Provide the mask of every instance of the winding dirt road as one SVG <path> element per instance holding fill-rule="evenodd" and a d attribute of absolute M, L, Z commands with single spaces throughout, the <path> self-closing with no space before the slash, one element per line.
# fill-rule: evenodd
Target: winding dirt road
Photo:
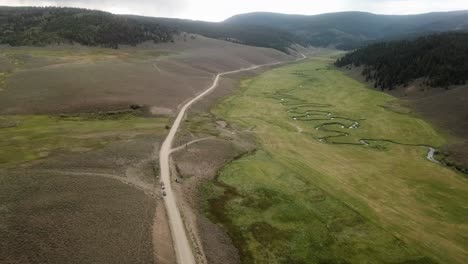
<path fill-rule="evenodd" d="M 283 64 L 292 61 L 288 61 L 284 62 L 280 62 L 258 65 L 247 68 L 225 72 L 217 74 L 211 86 L 203 92 L 192 99 L 182 107 L 175 120 L 168 134 L 161 147 L 159 155 L 160 157 L 160 166 L 161 180 L 166 188 L 166 195 L 164 199 L 172 236 L 177 262 L 179 264 L 194 264 L 196 263 L 190 242 L 187 235 L 181 215 L 177 205 L 176 198 L 171 187 L 170 168 L 170 156 L 172 148 L 172 142 L 186 113 L 187 109 L 194 103 L 209 93 L 217 87 L 220 79 L 222 76 L 256 69 L 262 67 Z M 295 61 L 300 61 L 307 57 L 303 54 L 300 55 L 303 56 Z"/>

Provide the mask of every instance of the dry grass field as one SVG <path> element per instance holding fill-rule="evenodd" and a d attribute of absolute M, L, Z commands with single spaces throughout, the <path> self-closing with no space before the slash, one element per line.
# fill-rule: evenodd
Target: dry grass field
<path fill-rule="evenodd" d="M 155 205 L 155 199 L 132 187 L 115 180 L 93 175 L 45 172 L 30 170 L 0 172 L 0 196 L 1 204 L 0 233 L 2 240 L 0 244 L 0 263 L 7 263 L 151 263 L 153 258 L 151 228 Z"/>
<path fill-rule="evenodd" d="M 1 203 L 0 232 L 2 239 L 0 246 L 0 263 L 149 263 L 153 260 L 152 235 L 152 227 L 157 194 L 154 190 L 158 169 L 154 161 L 158 143 L 165 133 L 166 118 L 145 118 L 133 116 L 121 116 L 110 119 L 81 117 L 67 118 L 40 116 L 5 116 L 11 125 L 0 129 L 0 199 Z"/>
<path fill-rule="evenodd" d="M 135 48 L 129 47 L 116 50 L 70 46 L 60 46 L 40 48 L 2 48 L 0 55 L 0 70 L 5 67 L 0 78 L 1 95 L 0 100 L 0 114 L 40 114 L 103 111 L 122 109 L 133 104 L 151 106 L 156 114 L 174 114 L 178 105 L 202 91 L 212 80 L 214 73 L 279 60 L 285 60 L 290 57 L 285 54 L 271 49 L 255 48 L 197 36 L 184 42 L 180 37 L 175 43 L 157 44 L 143 44 Z"/>
<path fill-rule="evenodd" d="M 287 59 L 291 57 L 275 50 L 250 47 L 197 36 L 184 41 L 182 36 L 173 43 L 159 44 L 145 43 L 137 47 L 122 47 L 117 50 L 76 46 L 20 47 L 0 47 L 0 202 L 0 263 L 170 263 L 174 258 L 164 210 L 160 201 L 158 155 L 159 144 L 164 137 L 171 122 L 170 118 L 177 112 L 179 105 L 207 87 L 216 72 Z M 190 163 L 180 163 L 180 170 L 187 169 Z M 221 166 L 224 159 L 215 162 Z"/>

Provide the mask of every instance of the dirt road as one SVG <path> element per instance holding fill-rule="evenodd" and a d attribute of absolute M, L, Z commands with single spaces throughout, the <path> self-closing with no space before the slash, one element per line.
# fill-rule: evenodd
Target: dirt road
<path fill-rule="evenodd" d="M 176 255 L 177 263 L 182 264 L 196 264 L 195 259 L 190 242 L 187 236 L 181 214 L 178 208 L 175 196 L 171 187 L 170 168 L 170 157 L 173 139 L 179 128 L 188 108 L 194 103 L 209 93 L 217 87 L 220 79 L 222 76 L 256 69 L 261 67 L 270 66 L 286 63 L 287 62 L 275 62 L 277 63 L 272 63 L 254 66 L 247 68 L 225 72 L 217 74 L 211 86 L 203 92 L 191 100 L 182 107 L 175 120 L 171 128 L 169 133 L 163 143 L 160 150 L 160 166 L 161 180 L 166 188 L 166 195 L 164 199 L 172 236 Z M 300 54 L 303 56 L 296 61 L 305 59 L 306 55 Z"/>

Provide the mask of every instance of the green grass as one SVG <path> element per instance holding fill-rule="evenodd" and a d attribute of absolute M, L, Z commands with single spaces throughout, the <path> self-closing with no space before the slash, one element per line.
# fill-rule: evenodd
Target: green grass
<path fill-rule="evenodd" d="M 211 187 L 203 191 L 210 205 L 208 211 L 211 218 L 224 226 L 240 250 L 244 263 L 463 263 L 467 256 L 468 236 L 467 215 L 468 186 L 465 179 L 452 170 L 425 160 L 427 148 L 415 145 L 441 146 L 448 141 L 425 122 L 410 114 L 383 107 L 398 104 L 397 99 L 386 94 L 371 90 L 330 66 L 329 56 L 323 53 L 305 62 L 287 66 L 267 72 L 256 78 L 244 82 L 239 92 L 220 103 L 212 112 L 239 129 L 252 129 L 258 141 L 259 151 L 230 163 L 219 174 L 216 187 L 225 187 L 225 193 Z M 322 115 L 319 121 L 309 117 L 294 119 L 297 115 L 317 111 L 331 112 L 333 117 L 343 117 L 359 121 L 360 126 L 354 129 L 347 128 L 353 122 L 346 120 L 315 129 L 331 121 Z M 367 146 L 360 143 L 360 139 L 380 139 Z"/>
<path fill-rule="evenodd" d="M 8 76 L 9 75 L 5 72 L 0 72 L 0 93 L 4 88 L 5 82 Z"/>
<path fill-rule="evenodd" d="M 132 115 L 128 113 L 117 115 L 111 115 L 111 118 L 106 118 L 101 114 L 89 114 L 69 116 L 46 116 L 42 115 L 28 116 L 4 116 L 0 117 L 0 167 L 11 167 L 21 163 L 34 160 L 48 156 L 59 151 L 80 151 L 93 149 L 101 147 L 110 142 L 118 140 L 124 140 L 133 138 L 137 136 L 147 134 L 156 135 L 165 133 L 164 127 L 168 122 L 167 118 L 145 118 Z"/>
<path fill-rule="evenodd" d="M 185 131 L 189 131 L 198 137 L 215 136 L 219 136 L 219 130 L 217 130 L 214 116 L 210 114 L 205 113 L 198 114 L 192 115 L 184 122 L 182 130 Z"/>

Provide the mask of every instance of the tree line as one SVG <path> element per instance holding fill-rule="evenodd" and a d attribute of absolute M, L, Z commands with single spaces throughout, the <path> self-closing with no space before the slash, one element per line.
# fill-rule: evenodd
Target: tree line
<path fill-rule="evenodd" d="M 468 32 L 460 33 L 444 33 L 425 36 L 412 40 L 406 40 L 377 43 L 356 50 L 347 54 L 335 62 L 336 66 L 341 67 L 350 66 L 363 67 L 361 75 L 365 76 L 367 81 L 373 81 L 376 88 L 393 90 L 396 86 L 406 86 L 413 81 L 418 79 L 422 79 L 424 84 L 433 87 L 447 87 L 451 85 L 460 85 L 465 84 L 468 79 Z"/>
<path fill-rule="evenodd" d="M 8 44 L 13 46 L 28 45 L 38 46 L 59 43 L 78 43 L 90 46 L 100 46 L 116 48 L 120 45 L 135 45 L 144 41 L 165 42 L 172 41 L 175 30 L 155 22 L 147 21 L 141 21 L 135 18 L 114 15 L 106 12 L 84 9 L 52 7 L 0 7 L 0 44 Z"/>
<path fill-rule="evenodd" d="M 150 40 L 157 42 L 168 42 L 173 41 L 173 35 L 182 32 L 198 34 L 208 37 L 249 45 L 276 49 L 288 53 L 290 45 L 301 42 L 287 32 L 260 26 L 233 25 L 224 23 L 215 23 L 178 19 L 145 17 L 129 15 L 115 15 L 105 12 L 93 10 L 73 8 L 45 7 L 0 7 L 0 44 L 8 44 L 14 46 L 41 46 L 59 43 L 78 43 L 83 45 L 116 48 L 120 45 L 136 45 L 142 42 Z"/>
<path fill-rule="evenodd" d="M 374 15 L 361 13 L 346 13 L 322 15 L 315 17 L 310 17 L 310 23 L 300 19 L 289 25 L 281 26 L 284 21 L 273 18 L 260 18 L 261 23 L 234 23 L 230 20 L 222 23 L 215 23 L 178 19 L 142 17 L 143 16 L 115 15 L 101 11 L 73 8 L 45 7 L 0 7 L 0 44 L 8 44 L 14 46 L 26 45 L 39 46 L 57 43 L 79 43 L 84 45 L 116 48 L 120 45 L 135 45 L 144 41 L 165 42 L 173 41 L 173 35 L 180 32 L 199 34 L 204 36 L 242 44 L 276 49 L 288 53 L 290 48 L 293 44 L 321 46 L 328 46 L 332 45 L 340 49 L 353 49 L 375 40 L 374 32 L 382 32 L 379 28 L 381 18 Z M 401 48 L 410 49 L 418 45 L 424 45 L 424 43 L 401 42 L 399 47 L 395 44 L 379 44 L 371 45 L 367 53 L 381 53 L 383 49 Z M 381 86 L 388 86 L 392 81 L 382 80 Z M 336 30 L 333 26 L 336 22 L 342 30 Z M 374 72 L 366 74 L 373 76 Z"/>

